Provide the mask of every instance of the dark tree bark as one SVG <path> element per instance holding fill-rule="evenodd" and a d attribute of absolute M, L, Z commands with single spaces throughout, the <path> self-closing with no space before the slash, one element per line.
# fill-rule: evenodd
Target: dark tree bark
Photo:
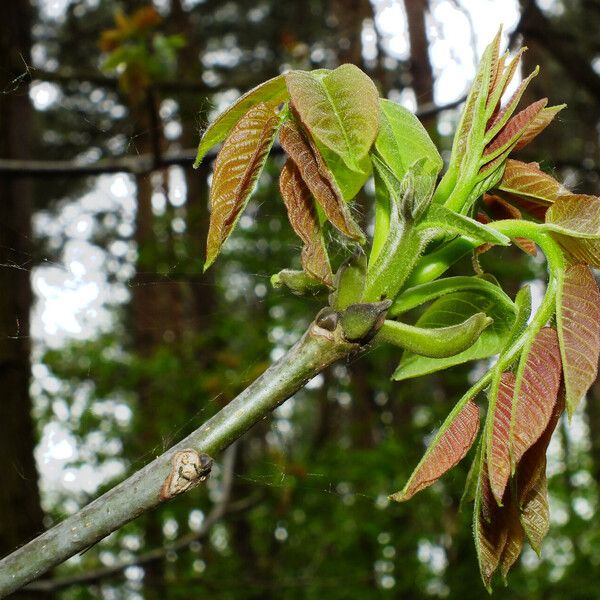
<path fill-rule="evenodd" d="M 0 180 L 0 329 L 0 454 L 4 463 L 0 488 L 0 555 L 7 554 L 43 530 L 43 514 L 40 504 L 38 477 L 34 458 L 35 430 L 31 414 L 32 404 L 29 392 L 30 376 L 30 353 L 29 320 L 32 301 L 30 274 L 33 251 L 31 237 L 32 197 L 31 185 L 25 180 L 5 177 Z M 4 158 L 27 159 L 30 146 L 31 112 L 27 86 L 11 88 L 9 81 L 3 80 L 0 85 L 4 92 L 0 94 L 0 155 Z M 0 72 L 5 76 L 25 61 L 29 62 L 30 47 L 31 7 L 28 1 L 2 3 L 0 10 Z M 19 598 L 31 597 L 26 593 L 20 593 Z"/>

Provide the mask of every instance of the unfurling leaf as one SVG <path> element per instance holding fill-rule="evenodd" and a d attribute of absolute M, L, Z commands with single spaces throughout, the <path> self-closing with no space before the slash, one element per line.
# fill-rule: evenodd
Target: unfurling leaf
<path fill-rule="evenodd" d="M 520 461 L 524 454 L 540 437 L 548 425 L 557 401 L 562 374 L 562 368 L 559 344 L 556 331 L 548 326 L 539 331 L 528 353 L 523 355 L 515 383 L 516 391 L 512 412 L 511 432 L 510 443 L 512 463 L 514 465 Z"/>
<path fill-rule="evenodd" d="M 432 484 L 445 473 L 452 468 L 466 455 L 473 443 L 479 428 L 479 410 L 477 406 L 472 400 L 468 400 L 466 404 L 459 409 L 452 412 L 439 430 L 402 491 L 396 493 L 390 496 L 391 499 L 400 502 L 408 500 L 418 492 Z"/>
<path fill-rule="evenodd" d="M 350 169 L 357 170 L 359 160 L 367 154 L 376 137 L 379 125 L 379 97 L 376 87 L 369 77 L 354 65 L 346 64 L 324 75 L 301 71 L 291 71 L 285 75 L 287 87 L 294 105 L 304 126 L 308 129 L 313 138 L 341 157 Z"/>
<path fill-rule="evenodd" d="M 460 324 L 437 328 L 420 328 L 396 321 L 386 320 L 380 330 L 378 339 L 403 348 L 416 354 L 422 356 L 438 358 L 444 358 L 455 355 L 471 347 L 479 337 L 484 329 L 493 322 L 485 313 L 476 313 Z"/>
<path fill-rule="evenodd" d="M 206 130 L 203 135 L 197 151 L 194 167 L 198 167 L 210 148 L 224 140 L 232 129 L 249 110 L 259 103 L 275 105 L 285 101 L 288 97 L 284 76 L 280 75 L 257 86 L 239 98 L 236 102 L 217 117 Z"/>
<path fill-rule="evenodd" d="M 287 122 L 281 127 L 280 142 L 283 148 L 295 164 L 308 188 L 317 202 L 322 208 L 329 221 L 340 231 L 352 239 L 363 241 L 364 236 L 350 214 L 349 208 L 344 201 L 331 174 L 325 165 L 314 153 L 309 143 L 295 123 Z"/>
<path fill-rule="evenodd" d="M 320 226 L 313 199 L 296 166 L 289 158 L 281 172 L 279 181 L 280 189 L 288 214 L 289 220 L 294 230 L 304 243 L 301 257 L 303 269 L 309 274 L 331 288 L 333 281 L 333 276 L 326 249 L 324 245 Z"/>
<path fill-rule="evenodd" d="M 380 99 L 381 115 L 381 122 L 378 135 L 375 142 L 377 151 L 398 180 L 402 180 L 414 164 L 420 160 L 425 161 L 421 170 L 435 178 L 443 166 L 443 162 L 436 147 L 418 118 L 410 111 L 398 104 L 386 99 Z"/>
<path fill-rule="evenodd" d="M 204 268 L 206 270 L 215 260 L 223 244 L 230 235 L 256 184 L 266 160 L 281 121 L 273 104 L 261 103 L 250 109 L 232 129 L 216 159 L 209 201 L 211 210 L 209 231 L 207 241 L 207 256 Z"/>
<path fill-rule="evenodd" d="M 494 138 L 490 142 L 486 147 L 484 153 L 482 160 L 482 165 L 503 154 L 508 150 L 512 149 L 527 129 L 547 103 L 547 99 L 542 99 L 530 105 L 512 117 Z"/>
<path fill-rule="evenodd" d="M 533 141 L 553 120 L 558 113 L 566 107 L 566 104 L 556 105 L 558 106 L 545 107 L 528 126 L 517 143 L 514 149 L 516 151 L 521 149 Z"/>
<path fill-rule="evenodd" d="M 557 298 L 557 323 L 562 357 L 567 406 L 570 416 L 597 377 L 598 370 L 598 361 L 600 357 L 600 292 L 592 273 L 586 265 L 576 264 L 568 267 L 564 273 L 562 287 Z"/>
<path fill-rule="evenodd" d="M 494 321 L 484 330 L 474 344 L 466 350 L 448 358 L 429 358 L 405 351 L 392 379 L 399 381 L 427 374 L 472 360 L 484 358 L 495 355 L 503 349 L 508 339 L 515 316 L 515 307 L 510 298 L 499 289 L 498 293 L 488 294 L 484 291 L 460 292 L 448 294 L 435 301 L 416 322 L 417 327 L 428 328 L 445 327 L 461 323 L 471 316 L 483 312 Z"/>

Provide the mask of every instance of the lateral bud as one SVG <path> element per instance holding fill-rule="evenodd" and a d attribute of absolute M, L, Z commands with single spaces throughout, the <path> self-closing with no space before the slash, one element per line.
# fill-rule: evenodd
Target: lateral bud
<path fill-rule="evenodd" d="M 353 304 L 340 314 L 340 321 L 345 339 L 351 342 L 367 343 L 375 336 L 379 329 L 383 324 L 388 310 L 392 303 L 390 299 L 373 303 L 363 303 Z"/>
<path fill-rule="evenodd" d="M 284 269 L 271 277 L 271 283 L 274 288 L 279 288 L 286 287 L 294 294 L 300 296 L 315 296 L 327 292 L 327 287 L 323 284 L 303 271 Z"/>

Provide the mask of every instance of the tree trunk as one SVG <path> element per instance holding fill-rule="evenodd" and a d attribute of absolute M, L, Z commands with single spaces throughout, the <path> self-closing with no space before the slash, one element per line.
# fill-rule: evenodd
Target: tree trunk
<path fill-rule="evenodd" d="M 34 458 L 35 430 L 31 415 L 32 403 L 29 392 L 30 378 L 30 349 L 29 324 L 32 301 L 30 274 L 33 251 L 31 240 L 32 194 L 28 180 L 5 177 L 0 182 L 0 336 L 0 387 L 2 394 L 0 405 L 0 455 L 4 463 L 0 496 L 0 556 L 8 553 L 43 530 L 43 518 L 38 487 L 38 475 Z M 26 159 L 30 148 L 31 110 L 26 85 L 10 91 L 6 80 L 0 86 L 9 92 L 0 94 L 0 156 L 15 159 Z M 3 3 L 0 12 L 0 61 L 2 73 L 7 74 L 23 68 L 23 61 L 29 62 L 30 46 L 31 7 L 27 1 Z M 26 593 L 21 593 L 18 598 L 31 597 Z"/>

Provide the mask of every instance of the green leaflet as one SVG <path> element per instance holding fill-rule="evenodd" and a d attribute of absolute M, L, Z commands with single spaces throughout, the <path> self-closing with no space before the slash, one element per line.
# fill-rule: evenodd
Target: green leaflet
<path fill-rule="evenodd" d="M 399 315 L 425 303 L 447 294 L 462 291 L 481 291 L 491 296 L 496 296 L 499 302 L 504 302 L 506 295 L 496 283 L 492 282 L 484 276 L 456 276 L 422 284 L 405 290 L 394 302 L 388 313 L 391 318 Z"/>
<path fill-rule="evenodd" d="M 401 180 L 416 162 L 424 158 L 424 172 L 436 178 L 444 164 L 436 148 L 424 127 L 415 115 L 400 105 L 386 99 L 380 99 L 381 121 L 378 135 L 375 142 L 375 146 L 379 154 L 397 178 Z"/>
<path fill-rule="evenodd" d="M 588 195 L 573 195 L 560 196 L 547 211 L 544 229 L 570 237 L 599 240 L 600 236 L 600 198 Z"/>
<path fill-rule="evenodd" d="M 489 243 L 505 246 L 511 245 L 508 237 L 481 223 L 438 204 L 432 204 L 426 214 L 422 224 L 418 226 L 419 230 L 435 229 L 441 232 L 453 232 L 478 242 L 482 244 Z"/>
<path fill-rule="evenodd" d="M 349 169 L 361 172 L 359 162 L 368 152 L 375 139 L 379 126 L 379 98 L 377 90 L 372 80 L 355 65 L 346 64 L 322 76 L 303 71 L 291 71 L 285 75 L 286 84 L 294 106 L 302 122 L 316 141 L 340 156 Z"/>
<path fill-rule="evenodd" d="M 372 262 L 376 261 L 388 237 L 391 219 L 391 197 L 388 188 L 380 174 L 378 169 L 374 169 L 375 197 L 375 218 L 374 231 L 369 259 Z"/>
<path fill-rule="evenodd" d="M 447 358 L 428 358 L 406 351 L 403 356 L 392 378 L 399 381 L 427 374 L 472 360 L 486 358 L 499 353 L 504 347 L 508 339 L 515 319 L 516 307 L 507 295 L 490 295 L 481 291 L 448 293 L 434 302 L 417 321 L 416 326 L 426 328 L 445 327 L 458 324 L 475 314 L 483 312 L 494 321 L 483 331 L 475 343 L 465 351 Z"/>
<path fill-rule="evenodd" d="M 377 336 L 378 340 L 398 346 L 421 356 L 437 358 L 444 358 L 453 356 L 471 347 L 481 334 L 483 330 L 492 323 L 491 319 L 481 312 L 473 315 L 461 323 L 439 328 L 422 328 L 409 325 L 398 321 L 386 320 L 383 324 Z"/>
<path fill-rule="evenodd" d="M 327 294 L 328 288 L 320 281 L 310 276 L 304 271 L 300 271 L 288 269 L 284 269 L 278 273 L 271 276 L 271 283 L 274 288 L 278 288 L 287 287 L 294 295 L 303 296 L 314 296 Z"/>
<path fill-rule="evenodd" d="M 210 148 L 224 140 L 232 129 L 238 122 L 252 107 L 261 102 L 271 104 L 283 102 L 288 98 L 284 75 L 280 75 L 257 86 L 240 97 L 237 101 L 218 116 L 209 126 L 204 133 L 200 142 L 194 164 L 194 168 L 198 167 Z"/>

